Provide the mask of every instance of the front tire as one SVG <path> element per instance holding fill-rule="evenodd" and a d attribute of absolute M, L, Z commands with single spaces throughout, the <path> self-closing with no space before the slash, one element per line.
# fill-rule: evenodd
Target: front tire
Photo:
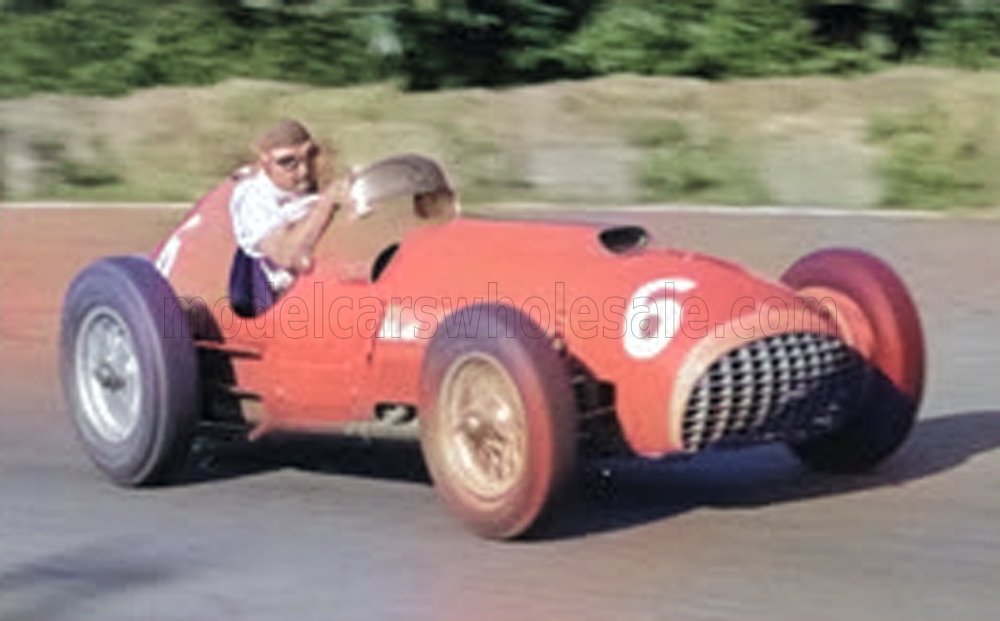
<path fill-rule="evenodd" d="M 925 374 L 925 349 L 923 333 L 917 309 L 902 279 L 885 263 L 872 255 L 856 250 L 832 249 L 817 252 L 800 259 L 781 277 L 784 283 L 806 295 L 843 297 L 861 311 L 871 331 L 870 380 L 857 412 L 842 427 L 830 434 L 792 445 L 792 449 L 801 461 L 811 468 L 820 471 L 842 473 L 869 471 L 894 453 L 911 432 L 922 397 Z"/>
<path fill-rule="evenodd" d="M 575 467 L 577 423 L 575 401 L 566 364 L 551 342 L 528 318 L 509 307 L 488 305 L 463 309 L 445 319 L 429 347 L 422 374 L 421 445 L 436 490 L 462 522 L 478 535 L 495 539 L 514 538 L 528 531 L 561 495 Z"/>
<path fill-rule="evenodd" d="M 76 432 L 88 456 L 104 474 L 122 486 L 136 486 L 163 482 L 184 463 L 198 417 L 200 392 L 196 352 L 184 313 L 171 287 L 150 262 L 143 257 L 116 257 L 99 260 L 82 271 L 71 284 L 64 299 L 60 340 L 60 368 L 62 384 Z"/>

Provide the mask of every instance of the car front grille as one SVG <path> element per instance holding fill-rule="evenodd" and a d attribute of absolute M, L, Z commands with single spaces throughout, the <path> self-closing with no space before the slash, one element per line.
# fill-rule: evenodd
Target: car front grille
<path fill-rule="evenodd" d="M 849 416 L 863 391 L 867 374 L 864 360 L 857 352 L 837 337 L 818 333 L 794 332 L 759 339 L 733 349 L 717 359 L 697 382 L 689 398 L 683 420 L 683 440 L 685 451 L 696 451 L 715 446 L 801 440 L 832 430 Z"/>

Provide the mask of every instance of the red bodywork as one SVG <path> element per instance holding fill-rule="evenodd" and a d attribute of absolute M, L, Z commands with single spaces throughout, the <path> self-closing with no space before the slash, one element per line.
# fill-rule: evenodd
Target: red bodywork
<path fill-rule="evenodd" d="M 441 317 L 478 302 L 504 303 L 529 316 L 596 379 L 614 386 L 614 409 L 627 444 L 640 455 L 657 456 L 683 450 L 680 427 L 684 409 L 695 382 L 720 355 L 751 340 L 787 331 L 836 332 L 863 355 L 868 350 L 869 330 L 863 317 L 846 304 L 838 314 L 737 265 L 697 253 L 648 247 L 639 241 L 616 248 L 599 237 L 607 227 L 585 224 L 493 220 L 458 216 L 421 221 L 401 207 L 405 226 L 386 227 L 385 222 L 339 214 L 317 248 L 313 272 L 301 276 L 271 310 L 251 320 L 235 317 L 226 300 L 229 271 L 235 247 L 228 207 L 233 182 L 226 182 L 202 199 L 152 256 L 178 293 L 210 313 L 221 335 L 196 334 L 200 346 L 230 352 L 238 392 L 255 395 L 261 405 L 260 429 L 314 429 L 345 422 L 371 420 L 378 404 L 418 404 L 421 369 L 426 349 Z M 370 275 L 378 251 L 399 240 L 399 249 L 374 283 Z M 353 244 L 363 250 L 344 250 Z"/>

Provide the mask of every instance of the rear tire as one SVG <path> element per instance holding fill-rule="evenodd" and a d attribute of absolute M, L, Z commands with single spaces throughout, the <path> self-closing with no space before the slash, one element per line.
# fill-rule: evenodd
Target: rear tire
<path fill-rule="evenodd" d="M 561 495 L 576 466 L 577 412 L 568 370 L 563 359 L 540 329 L 510 306 L 482 305 L 460 310 L 444 320 L 428 349 L 422 373 L 421 444 L 427 466 L 439 494 L 466 527 L 485 538 L 512 539 L 530 530 Z"/>
<path fill-rule="evenodd" d="M 820 471 L 846 473 L 870 470 L 894 453 L 911 432 L 922 397 L 925 372 L 925 345 L 918 312 L 904 282 L 887 264 L 872 255 L 854 250 L 832 249 L 817 252 L 800 259 L 781 277 L 784 283 L 796 290 L 828 290 L 844 296 L 859 307 L 871 325 L 873 341 L 869 359 L 871 378 L 858 411 L 846 424 L 830 434 L 790 446 L 801 461 L 811 468 Z"/>
<path fill-rule="evenodd" d="M 99 260 L 82 271 L 72 282 L 66 294 L 62 311 L 60 345 L 62 384 L 74 426 L 86 453 L 101 471 L 121 486 L 135 486 L 163 482 L 184 463 L 199 415 L 200 391 L 196 352 L 185 315 L 171 287 L 150 262 L 143 257 L 116 257 Z"/>

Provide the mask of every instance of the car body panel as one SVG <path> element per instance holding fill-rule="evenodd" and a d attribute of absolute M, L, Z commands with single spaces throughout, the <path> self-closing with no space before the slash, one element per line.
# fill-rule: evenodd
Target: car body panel
<path fill-rule="evenodd" d="M 236 180 L 228 179 L 202 199 L 152 255 L 179 295 L 187 300 L 200 343 L 230 353 L 237 388 L 260 398 L 263 427 L 315 428 L 330 424 L 371 419 L 379 403 L 418 404 L 424 351 L 444 317 L 465 308 L 471 322 L 483 304 L 502 304 L 516 310 L 598 380 L 614 385 L 616 415 L 627 444 L 637 453 L 654 457 L 683 449 L 679 421 L 692 386 L 714 360 L 727 351 L 763 336 L 792 331 L 863 334 L 864 328 L 841 325 L 864 320 L 851 315 L 840 318 L 817 302 L 735 264 L 698 253 L 641 244 L 612 250 L 599 237 L 609 227 L 583 223 L 501 220 L 460 216 L 457 199 L 430 213 L 415 213 L 413 193 L 447 189 L 445 176 L 425 172 L 391 192 L 375 192 L 386 184 L 368 183 L 369 196 L 355 196 L 365 209 L 339 214 L 317 246 L 313 271 L 302 275 L 268 312 L 249 320 L 234 316 L 227 298 L 229 270 L 236 247 L 227 205 Z M 387 267 L 373 280 L 373 265 L 392 244 L 399 244 Z"/>

